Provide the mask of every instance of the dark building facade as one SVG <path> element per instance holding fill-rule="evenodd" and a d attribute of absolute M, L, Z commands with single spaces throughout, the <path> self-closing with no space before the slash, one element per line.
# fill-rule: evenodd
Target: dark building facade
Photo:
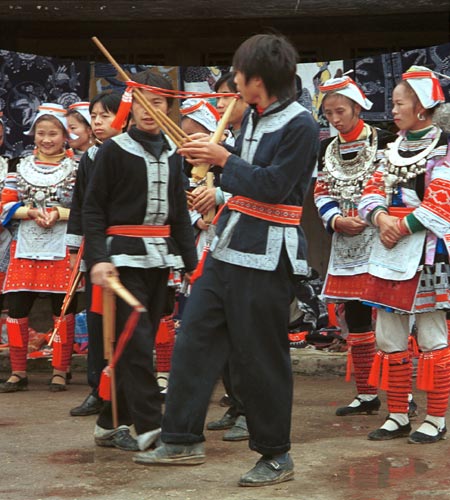
<path fill-rule="evenodd" d="M 278 31 L 288 36 L 298 49 L 301 62 L 355 58 L 446 43 L 450 40 L 450 0 L 341 0 L 337 2 L 330 0 L 238 0 L 219 1 L 215 0 L 108 0 L 67 1 L 1 0 L 0 5 L 0 48 L 15 51 L 73 59 L 103 60 L 90 38 L 95 35 L 103 41 L 119 61 L 125 63 L 167 65 L 227 65 L 240 42 L 251 35 L 259 32 Z"/>

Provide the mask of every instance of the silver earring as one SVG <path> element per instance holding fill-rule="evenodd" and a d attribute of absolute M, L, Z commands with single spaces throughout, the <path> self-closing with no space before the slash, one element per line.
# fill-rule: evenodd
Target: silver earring
<path fill-rule="evenodd" d="M 417 115 L 417 119 L 420 121 L 425 121 L 426 119 L 426 118 L 423 114 L 419 112 Z"/>

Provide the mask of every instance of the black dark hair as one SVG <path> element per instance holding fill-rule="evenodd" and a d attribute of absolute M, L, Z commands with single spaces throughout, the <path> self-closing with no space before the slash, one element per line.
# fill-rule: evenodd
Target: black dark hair
<path fill-rule="evenodd" d="M 114 91 L 104 91 L 93 98 L 90 102 L 89 108 L 89 112 L 92 113 L 93 108 L 95 104 L 100 103 L 105 110 L 114 114 L 117 114 L 121 101 L 121 93 Z"/>
<path fill-rule="evenodd" d="M 173 90 L 173 86 L 169 79 L 161 75 L 155 73 L 150 69 L 146 70 L 133 75 L 133 80 L 138 83 L 151 86 L 162 88 L 168 90 Z M 174 98 L 170 97 L 165 97 L 167 101 L 169 110 L 173 104 Z"/>
<path fill-rule="evenodd" d="M 269 96 L 274 96 L 280 99 L 295 98 L 295 83 L 297 52 L 290 42 L 284 37 L 280 35 L 270 34 L 259 34 L 248 39 L 241 44 L 235 53 L 233 59 L 233 70 L 242 72 L 247 81 L 253 77 L 261 77 Z"/>
<path fill-rule="evenodd" d="M 226 84 L 232 93 L 237 93 L 237 87 L 234 81 L 234 73 L 232 72 L 227 72 L 223 74 L 222 74 L 220 78 L 215 82 L 214 88 L 215 92 L 218 92 L 220 87 L 224 84 Z"/>

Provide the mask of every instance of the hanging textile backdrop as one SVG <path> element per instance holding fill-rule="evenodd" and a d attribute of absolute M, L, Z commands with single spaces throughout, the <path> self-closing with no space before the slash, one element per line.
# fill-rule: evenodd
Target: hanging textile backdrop
<path fill-rule="evenodd" d="M 3 148 L 7 156 L 12 158 L 20 155 L 25 148 L 31 147 L 32 137 L 24 136 L 23 132 L 28 130 L 39 105 L 43 102 L 52 102 L 61 104 L 67 107 L 74 102 L 86 99 L 88 95 L 90 72 L 90 62 L 69 61 L 34 55 L 0 50 L 0 110 L 4 112 L 5 132 L 5 142 Z"/>
<path fill-rule="evenodd" d="M 97 93 L 107 89 L 123 90 L 124 86 L 112 65 L 105 63 L 96 63 L 62 60 L 46 57 L 0 50 L 0 108 L 3 112 L 6 126 L 5 141 L 2 152 L 11 157 L 18 157 L 25 148 L 30 148 L 32 139 L 22 134 L 28 129 L 39 104 L 43 102 L 54 102 L 67 106 L 79 100 L 87 100 Z M 358 59 L 300 64 L 296 68 L 301 81 L 297 82 L 299 102 L 312 112 L 321 127 L 321 136 L 326 136 L 330 130 L 321 108 L 322 95 L 317 87 L 327 79 L 351 71 L 349 75 L 359 83 L 368 97 L 374 104 L 372 109 L 363 113 L 363 118 L 370 122 L 390 121 L 392 92 L 396 83 L 407 68 L 414 64 L 425 66 L 440 73 L 450 76 L 450 43 L 437 46 Z M 211 92 L 217 79 L 230 67 L 176 67 L 133 65 L 123 65 L 131 76 L 148 67 L 170 79 L 175 89 Z M 448 102 L 450 102 L 450 80 L 440 78 Z M 171 115 L 176 118 L 179 107 L 175 105 Z"/>

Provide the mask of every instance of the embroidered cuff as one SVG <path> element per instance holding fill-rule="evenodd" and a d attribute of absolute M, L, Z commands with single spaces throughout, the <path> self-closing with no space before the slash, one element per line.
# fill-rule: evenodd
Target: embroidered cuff
<path fill-rule="evenodd" d="M 382 206 L 376 206 L 369 215 L 370 221 L 374 226 L 377 226 L 376 221 L 377 217 L 381 212 L 388 213 L 386 208 Z"/>
<path fill-rule="evenodd" d="M 413 233 L 425 230 L 427 228 L 411 213 L 404 218 L 405 223 L 411 232 L 412 233 Z"/>

